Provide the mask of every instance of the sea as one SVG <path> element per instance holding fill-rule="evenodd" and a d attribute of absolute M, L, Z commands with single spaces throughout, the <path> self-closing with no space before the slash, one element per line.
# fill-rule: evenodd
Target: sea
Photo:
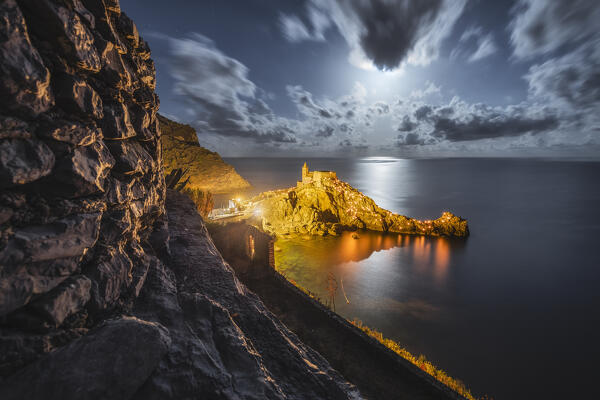
<path fill-rule="evenodd" d="M 537 399 L 600 399 L 598 372 L 600 368 L 600 162 L 571 160 L 474 158 L 404 159 L 373 157 L 358 159 L 229 158 L 225 160 L 253 185 L 252 190 L 235 196 L 248 196 L 262 191 L 294 186 L 300 177 L 302 163 L 306 160 L 311 170 L 330 170 L 388 210 L 419 219 L 433 219 L 448 211 L 467 219 L 471 235 L 465 240 L 360 232 L 358 239 L 346 234 L 336 237 L 288 240 L 279 239 L 276 243 L 276 265 L 281 272 L 326 301 L 335 302 L 336 312 L 350 320 L 357 319 L 397 341 L 414 355 L 422 354 L 435 365 L 466 384 L 475 395 L 502 400 Z M 331 275 L 335 277 L 337 289 L 332 300 L 326 286 Z"/>

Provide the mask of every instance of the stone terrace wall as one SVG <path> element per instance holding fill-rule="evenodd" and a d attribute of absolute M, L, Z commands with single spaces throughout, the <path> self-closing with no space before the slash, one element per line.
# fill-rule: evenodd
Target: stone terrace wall
<path fill-rule="evenodd" d="M 273 237 L 250 225 L 244 221 L 239 222 L 221 223 L 216 223 L 208 224 L 207 228 L 215 245 L 219 250 L 225 260 L 232 264 L 236 264 L 236 274 L 240 276 L 248 274 L 255 278 L 265 275 L 271 275 L 273 267 L 270 264 L 274 256 Z M 253 254 L 250 254 L 251 240 L 254 248 Z"/>
<path fill-rule="evenodd" d="M 157 120 L 158 99 L 155 93 L 155 71 L 147 43 L 141 39 L 133 22 L 121 11 L 117 0 L 1 0 L 0 8 L 0 377 L 82 334 L 112 310 L 125 308 L 139 293 L 148 269 L 156 260 L 148 243 L 149 236 L 164 210 L 164 187 Z"/>

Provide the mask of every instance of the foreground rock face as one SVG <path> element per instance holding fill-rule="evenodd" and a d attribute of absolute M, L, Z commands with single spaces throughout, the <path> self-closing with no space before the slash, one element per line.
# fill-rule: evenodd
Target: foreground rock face
<path fill-rule="evenodd" d="M 53 352 L 46 357 L 22 370 L 3 383 L 0 393 L 3 399 L 42 399 L 47 398 L 74 399 L 129 399 L 146 380 L 170 346 L 171 340 L 165 328 L 157 324 L 130 317 L 125 317 L 107 322 L 85 336 Z"/>
<path fill-rule="evenodd" d="M 131 305 L 145 278 L 148 268 L 156 258 L 148 243 L 156 221 L 164 212 L 164 180 L 157 117 L 158 99 L 155 93 L 154 66 L 147 43 L 141 39 L 133 22 L 121 11 L 117 0 L 3 0 L 0 4 L 0 377 L 10 375 L 19 367 L 86 333 L 106 316 Z M 76 361 L 78 350 L 76 344 L 53 354 L 57 366 L 79 362 L 83 370 L 86 360 Z M 68 371 L 60 367 L 37 388 L 42 390 Z M 31 368 L 18 379 L 31 382 L 36 370 Z M 98 331 L 78 344 L 102 337 Z M 109 368 L 107 361 L 92 368 Z"/>
<path fill-rule="evenodd" d="M 467 237 L 469 233 L 467 221 L 448 212 L 444 212 L 441 217 L 435 220 L 422 221 L 393 213 L 378 206 L 374 201 L 346 183 L 335 178 L 326 177 L 315 182 L 305 183 L 301 182 L 294 188 L 263 193 L 252 200 L 257 210 L 260 210 L 262 229 L 273 235 L 289 234 L 334 235 L 343 230 L 365 229 L 384 232 L 438 236 Z"/>
<path fill-rule="evenodd" d="M 232 166 L 224 162 L 218 153 L 212 152 L 200 146 L 196 132 L 191 126 L 177 123 L 160 115 L 158 116 L 162 133 L 162 148 L 165 173 L 177 168 L 188 170 L 189 182 L 185 187 L 193 191 L 208 191 L 212 193 L 226 193 L 249 188 L 250 184 L 242 177 L 236 171 Z"/>
<path fill-rule="evenodd" d="M 360 397 L 356 389 L 331 368 L 325 359 L 304 344 L 268 311 L 261 301 L 240 282 L 215 248 L 199 215 L 194 212 L 194 204 L 184 195 L 170 190 L 167 200 L 170 237 L 169 246 L 173 255 L 169 267 L 158 264 L 151 268 L 145 285 L 135 307 L 135 313 L 138 317 L 166 326 L 173 341 L 170 350 L 134 397 L 141 399 L 166 399 L 197 398 L 200 393 L 204 398 L 237 399 L 343 399 Z"/>
<path fill-rule="evenodd" d="M 121 11 L 118 0 L 2 0 L 0 10 L 0 399 L 192 399 L 346 399 L 359 397 L 357 390 L 342 378 L 319 354 L 307 347 L 266 309 L 260 300 L 240 283 L 213 245 L 191 199 L 173 191 L 166 218 L 165 193 L 153 65 L 147 44 L 141 39 L 133 22 Z"/>

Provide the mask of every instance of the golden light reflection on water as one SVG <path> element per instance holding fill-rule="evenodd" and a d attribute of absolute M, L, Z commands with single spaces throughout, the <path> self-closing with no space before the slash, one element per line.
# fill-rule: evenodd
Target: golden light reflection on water
<path fill-rule="evenodd" d="M 278 270 L 299 284 L 322 298 L 326 298 L 325 289 L 327 282 L 327 276 L 331 271 L 340 282 L 344 292 L 338 293 L 338 312 L 350 317 L 379 310 L 407 314 L 413 316 L 425 316 L 427 310 L 433 312 L 438 309 L 432 305 L 420 306 L 419 311 L 415 311 L 417 300 L 405 297 L 402 288 L 406 287 L 406 279 L 419 279 L 429 281 L 439 287 L 444 286 L 450 267 L 454 242 L 444 238 L 387 234 L 372 232 L 358 232 L 358 239 L 352 232 L 345 232 L 338 237 L 313 238 L 309 239 L 296 238 L 277 241 L 276 262 Z"/>
<path fill-rule="evenodd" d="M 447 279 L 446 278 L 450 261 L 450 246 L 447 240 L 442 238 L 436 241 L 435 252 L 434 275 L 438 281 Z"/>

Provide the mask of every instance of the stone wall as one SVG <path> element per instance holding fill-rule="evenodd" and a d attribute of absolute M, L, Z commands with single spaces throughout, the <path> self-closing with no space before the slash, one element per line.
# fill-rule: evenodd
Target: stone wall
<path fill-rule="evenodd" d="M 217 223 L 209 224 L 208 229 L 213 241 L 226 261 L 237 266 L 236 271 L 238 275 L 244 275 L 250 273 L 254 277 L 266 274 L 270 274 L 273 267 L 272 261 L 274 248 L 273 243 L 273 238 L 267 234 L 253 226 L 242 221 L 221 224 Z"/>
<path fill-rule="evenodd" d="M 149 244 L 154 225 L 160 226 L 165 194 L 159 140 L 160 132 L 157 122 L 158 99 L 155 93 L 155 71 L 147 43 L 141 39 L 135 25 L 121 10 L 117 0 L 2 0 L 0 7 L 0 376 L 83 334 L 98 321 L 118 309 L 126 309 L 138 294 L 155 256 Z"/>

